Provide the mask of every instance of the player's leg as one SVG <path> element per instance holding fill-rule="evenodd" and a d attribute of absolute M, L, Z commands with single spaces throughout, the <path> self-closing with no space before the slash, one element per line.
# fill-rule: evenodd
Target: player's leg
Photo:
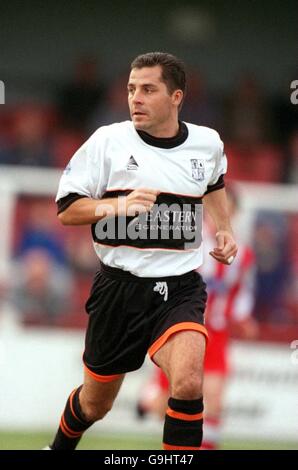
<path fill-rule="evenodd" d="M 215 371 L 213 372 L 205 372 L 204 379 L 204 403 L 205 407 L 204 420 L 204 437 L 202 445 L 202 448 L 210 450 L 214 450 L 219 447 L 220 439 L 221 421 L 225 383 L 225 376 L 222 374 Z"/>
<path fill-rule="evenodd" d="M 119 375 L 117 378 L 104 382 L 96 380 L 85 370 L 84 380 L 84 384 L 80 393 L 80 403 L 83 414 L 88 421 L 97 421 L 101 419 L 110 411 L 117 396 L 125 376 L 124 374 Z"/>
<path fill-rule="evenodd" d="M 94 379 L 90 374 L 85 371 L 84 384 L 80 387 L 73 391 L 68 399 L 63 413 L 61 419 L 58 431 L 51 446 L 52 450 L 74 450 L 85 431 L 95 422 L 103 418 L 112 407 L 115 399 L 119 391 L 124 378 L 123 374 L 110 381 L 104 382 L 100 382 Z"/>
<path fill-rule="evenodd" d="M 164 449 L 187 449 L 199 450 L 202 439 L 203 409 L 203 366 L 206 343 L 205 336 L 198 331 L 185 330 L 174 333 L 154 355 L 153 359 L 162 369 L 166 374 L 169 380 L 170 386 L 170 396 L 166 413 L 164 431 Z"/>

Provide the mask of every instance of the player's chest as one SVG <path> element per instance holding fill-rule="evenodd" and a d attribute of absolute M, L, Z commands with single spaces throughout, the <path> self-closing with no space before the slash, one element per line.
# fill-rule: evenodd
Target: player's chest
<path fill-rule="evenodd" d="M 214 164 L 211 155 L 197 148 L 172 149 L 168 150 L 143 146 L 115 146 L 112 151 L 107 156 L 110 162 L 108 189 L 121 188 L 131 188 L 144 187 L 155 188 L 170 192 L 193 195 L 200 195 L 205 193 L 214 168 Z"/>

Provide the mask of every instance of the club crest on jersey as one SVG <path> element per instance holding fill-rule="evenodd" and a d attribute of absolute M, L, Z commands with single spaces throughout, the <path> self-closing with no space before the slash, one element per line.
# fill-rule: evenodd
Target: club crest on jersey
<path fill-rule="evenodd" d="M 203 181 L 205 177 L 205 172 L 204 161 L 200 159 L 191 159 L 191 163 L 192 177 L 197 181 Z"/>
<path fill-rule="evenodd" d="M 138 168 L 138 164 L 133 156 L 131 155 L 128 161 L 127 166 L 127 170 L 137 170 Z"/>

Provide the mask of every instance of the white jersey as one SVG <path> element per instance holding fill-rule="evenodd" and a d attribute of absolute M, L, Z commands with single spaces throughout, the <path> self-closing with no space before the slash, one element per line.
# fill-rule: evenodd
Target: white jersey
<path fill-rule="evenodd" d="M 74 155 L 61 178 L 56 199 L 58 201 L 73 193 L 95 199 L 122 196 L 135 189 L 142 188 L 156 189 L 160 191 L 156 204 L 151 212 L 138 217 L 126 218 L 125 225 L 127 232 L 123 235 L 123 226 L 118 225 L 120 218 L 113 218 L 114 228 L 109 227 L 109 234 L 105 233 L 106 220 L 100 221 L 92 226 L 93 240 L 96 252 L 103 263 L 109 266 L 122 269 L 140 277 L 160 277 L 180 275 L 195 269 L 202 264 L 201 230 L 202 198 L 210 186 L 216 185 L 219 179 L 226 171 L 227 164 L 223 149 L 223 144 L 217 132 L 208 128 L 185 123 L 188 133 L 182 144 L 169 148 L 162 148 L 145 141 L 136 130 L 131 120 L 99 128 Z M 141 230 L 145 231 L 153 236 L 142 237 Z M 132 236 L 128 229 L 135 229 Z M 163 211 L 158 209 L 163 206 Z"/>

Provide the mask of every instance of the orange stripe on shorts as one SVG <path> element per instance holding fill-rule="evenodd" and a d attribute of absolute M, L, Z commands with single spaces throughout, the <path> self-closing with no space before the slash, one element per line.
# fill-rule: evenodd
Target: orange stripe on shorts
<path fill-rule="evenodd" d="M 86 365 L 84 365 L 84 367 L 86 371 L 95 381 L 105 383 L 111 382 L 119 378 L 124 374 L 106 375 L 100 375 L 95 373 L 89 369 L 88 369 Z"/>

